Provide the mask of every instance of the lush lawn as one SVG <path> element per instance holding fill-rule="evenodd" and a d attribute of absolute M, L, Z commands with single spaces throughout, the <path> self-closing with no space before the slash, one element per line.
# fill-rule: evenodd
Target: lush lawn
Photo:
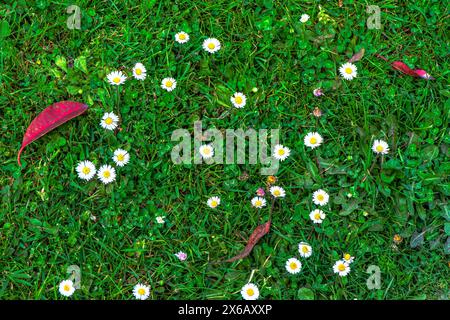
<path fill-rule="evenodd" d="M 73 294 L 72 299 L 134 299 L 132 291 L 137 281 L 151 285 L 151 299 L 241 299 L 240 289 L 251 279 L 264 299 L 297 299 L 313 293 L 316 299 L 449 299 L 449 256 L 450 214 L 448 204 L 449 143 L 448 38 L 448 15 L 443 1 L 381 2 L 381 30 L 366 28 L 366 6 L 374 1 L 322 1 L 322 12 L 331 19 L 319 21 L 318 1 L 149 1 L 78 1 L 22 0 L 0 5 L 0 110 L 1 121 L 0 299 L 60 299 L 58 284 L 69 277 L 67 266 L 78 265 L 82 271 L 81 288 Z M 254 228 L 269 218 L 270 204 L 259 211 L 250 205 L 257 188 L 265 186 L 267 177 L 260 174 L 261 164 L 228 165 L 224 164 L 176 165 L 171 161 L 172 131 L 182 127 L 192 132 L 194 120 L 203 120 L 203 128 L 234 129 L 280 128 L 280 142 L 292 150 L 291 156 L 281 164 L 276 184 L 286 189 L 286 197 L 275 202 L 271 232 L 262 238 L 248 257 L 235 263 L 208 264 L 238 254 Z M 62 99 L 88 103 L 90 107 L 86 113 L 58 128 L 24 149 L 21 169 L 15 159 L 28 123 L 47 106 Z M 117 147 L 130 151 L 131 163 L 117 170 L 117 181 L 105 186 L 97 179 L 86 182 L 77 177 L 76 163 L 87 158 L 97 165 L 112 164 L 111 155 Z M 136 61 L 148 67 L 145 82 L 130 79 L 118 89 L 105 80 L 110 71 L 121 69 L 129 76 Z M 330 194 L 330 203 L 322 209 L 328 214 L 322 225 L 314 225 L 308 215 L 315 207 L 311 194 L 320 187 Z M 429 81 L 400 74 L 374 53 L 428 71 L 436 80 Z M 338 68 L 363 47 L 367 53 L 358 63 L 358 76 L 350 82 L 340 78 Z M 347 251 L 356 258 L 347 277 L 335 275 L 331 266 Z M 76 3 L 82 10 L 81 30 L 68 30 L 66 7 Z M 120 131 L 107 131 L 99 125 L 102 115 L 109 110 L 120 114 Z M 368 266 L 377 265 L 381 271 L 381 289 L 369 290 L 366 284 Z M 314 151 L 304 146 L 303 137 L 313 130 L 324 136 L 324 143 Z M 370 149 L 375 138 L 387 141 L 391 150 L 383 159 Z M 287 258 L 298 257 L 304 267 L 298 275 L 289 275 L 284 267 Z M 220 39 L 222 50 L 212 55 L 201 49 L 206 37 Z M 238 91 L 247 95 L 247 105 L 241 109 L 233 108 L 229 96 Z M 297 247 L 302 240 L 311 243 L 314 253 L 309 259 L 300 258 Z M 159 87 L 162 79 L 169 76 L 177 79 L 177 88 L 170 93 Z M 174 42 L 174 35 L 181 30 L 189 33 L 191 40 L 183 45 Z M 222 199 L 219 208 L 212 210 L 205 204 L 209 197 L 217 195 Z M 180 250 L 188 253 L 187 261 L 180 261 L 173 255 Z M 326 95 L 316 98 L 311 92 L 320 86 Z M 315 106 L 323 110 L 320 119 L 311 115 Z M 298 20 L 304 12 L 312 17 L 304 24 Z M 399 245 L 392 242 L 396 233 L 404 239 Z M 157 224 L 156 216 L 166 216 L 166 224 Z"/>

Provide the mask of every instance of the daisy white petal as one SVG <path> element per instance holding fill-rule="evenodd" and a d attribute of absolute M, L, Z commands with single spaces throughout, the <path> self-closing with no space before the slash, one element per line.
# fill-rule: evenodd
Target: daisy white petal
<path fill-rule="evenodd" d="M 296 274 L 300 272 L 301 270 L 302 265 L 300 261 L 298 259 L 294 258 L 289 258 L 291 259 L 288 259 L 285 266 L 287 271 L 292 274 Z"/>
<path fill-rule="evenodd" d="M 302 14 L 301 19 L 300 17 L 300 22 L 305 23 L 310 19 L 310 16 L 307 14 Z"/>
<path fill-rule="evenodd" d="M 141 300 L 145 300 L 149 297 L 150 293 L 150 287 L 139 283 L 135 285 L 133 289 L 133 293 L 136 299 Z"/>
<path fill-rule="evenodd" d="M 264 198 L 260 197 L 254 197 L 251 201 L 253 207 L 257 208 L 261 208 L 265 206 L 266 206 L 266 200 Z"/>
<path fill-rule="evenodd" d="M 215 208 L 220 205 L 220 201 L 221 201 L 219 197 L 215 196 L 210 198 L 209 198 L 207 202 L 207 205 L 212 208 Z"/>
<path fill-rule="evenodd" d="M 119 119 L 114 113 L 110 112 L 111 113 L 105 113 L 102 118 L 100 124 L 102 127 L 108 130 L 114 130 L 118 125 Z"/>
<path fill-rule="evenodd" d="M 236 92 L 230 99 L 235 108 L 243 108 L 246 104 L 246 97 L 243 93 L 239 92 Z"/>
<path fill-rule="evenodd" d="M 323 206 L 327 204 L 329 200 L 329 196 L 328 193 L 321 189 L 319 189 L 313 193 L 313 202 L 317 205 Z"/>
<path fill-rule="evenodd" d="M 241 290 L 241 294 L 244 300 L 257 300 L 259 296 L 259 290 L 257 286 L 252 283 L 247 283 Z"/>
<path fill-rule="evenodd" d="M 189 41 L 190 37 L 189 36 L 186 32 L 180 32 L 175 35 L 175 41 L 176 41 L 181 44 L 183 44 Z"/>
<path fill-rule="evenodd" d="M 341 276 L 341 277 L 346 276 L 348 275 L 350 271 L 350 267 L 348 263 L 342 260 L 338 260 L 340 261 L 336 261 L 333 267 L 333 271 Z"/>
<path fill-rule="evenodd" d="M 273 197 L 274 196 L 276 198 L 281 197 L 285 197 L 285 190 L 282 188 L 278 186 L 271 186 L 269 190 Z"/>
<path fill-rule="evenodd" d="M 214 151 L 213 147 L 209 144 L 208 145 L 204 145 L 200 146 L 199 151 L 200 155 L 205 159 L 208 159 L 214 156 Z"/>
<path fill-rule="evenodd" d="M 95 165 L 90 161 L 89 161 L 85 160 L 87 161 L 82 161 L 77 165 L 76 170 L 78 174 L 79 179 L 80 178 L 88 181 L 89 180 L 95 175 L 96 171 Z"/>
<path fill-rule="evenodd" d="M 347 80 L 351 80 L 355 78 L 357 75 L 357 68 L 354 64 L 350 63 L 345 63 L 340 67 L 339 71 L 342 77 Z"/>
<path fill-rule="evenodd" d="M 114 71 L 107 75 L 107 78 L 110 84 L 115 85 L 119 85 L 123 84 L 126 80 L 126 76 L 121 72 L 123 71 Z"/>
<path fill-rule="evenodd" d="M 208 38 L 203 42 L 203 46 L 202 44 L 204 50 L 210 53 L 214 53 L 221 49 L 221 45 L 218 39 L 212 38 Z"/>
<path fill-rule="evenodd" d="M 113 160 L 117 166 L 123 167 L 125 165 L 129 162 L 130 156 L 128 152 L 122 149 L 117 149 L 114 151 Z"/>
<path fill-rule="evenodd" d="M 102 183 L 106 184 L 110 183 L 114 181 L 116 177 L 115 169 L 109 165 L 104 165 L 100 167 L 97 173 L 98 178 L 100 179 Z"/>
<path fill-rule="evenodd" d="M 59 291 L 61 295 L 68 297 L 72 295 L 74 293 L 75 289 L 73 282 L 70 280 L 63 280 L 59 285 Z"/>
<path fill-rule="evenodd" d="M 373 144 L 372 149 L 375 153 L 380 154 L 386 154 L 389 152 L 389 148 L 388 143 L 382 140 L 375 140 Z"/>
<path fill-rule="evenodd" d="M 343 255 L 343 259 L 342 260 L 348 264 L 350 264 L 354 261 L 355 257 L 352 256 L 348 253 L 346 253 Z"/>
<path fill-rule="evenodd" d="M 168 78 L 164 78 L 161 83 L 161 87 L 166 90 L 170 92 L 171 91 L 173 91 L 176 87 L 177 83 L 175 79 L 170 77 Z"/>
<path fill-rule="evenodd" d="M 140 80 L 144 80 L 146 77 L 146 70 L 145 66 L 141 63 L 136 63 L 136 64 L 133 68 L 133 75 L 135 79 Z"/>
<path fill-rule="evenodd" d="M 304 242 L 300 242 L 298 246 L 299 253 L 301 257 L 307 258 L 311 256 L 312 254 L 312 248 L 308 243 Z"/>
<path fill-rule="evenodd" d="M 321 224 L 325 218 L 326 216 L 326 215 L 323 211 L 319 209 L 314 209 L 316 210 L 311 211 L 310 215 L 310 219 L 316 224 Z"/>
<path fill-rule="evenodd" d="M 290 155 L 290 150 L 289 148 L 279 144 L 274 147 L 274 151 L 273 154 L 274 158 L 278 160 L 283 161 Z"/>
<path fill-rule="evenodd" d="M 321 135 L 316 132 L 311 132 L 307 134 L 304 139 L 304 143 L 307 147 L 311 147 L 313 149 L 319 146 L 320 146 L 323 141 L 323 139 Z"/>

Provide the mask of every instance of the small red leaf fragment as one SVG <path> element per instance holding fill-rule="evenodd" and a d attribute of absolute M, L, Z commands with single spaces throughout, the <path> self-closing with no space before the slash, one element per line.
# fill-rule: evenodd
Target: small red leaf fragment
<path fill-rule="evenodd" d="M 394 61 L 391 65 L 394 69 L 399 71 L 403 73 L 414 77 L 418 77 L 418 76 L 415 71 L 408 67 L 406 64 L 401 61 Z"/>
<path fill-rule="evenodd" d="M 26 146 L 60 125 L 88 110 L 88 105 L 82 103 L 71 101 L 62 101 L 53 104 L 44 109 L 30 124 L 25 133 L 21 147 L 19 151 L 17 159 L 19 166 L 21 166 L 20 157 L 23 150 Z"/>
<path fill-rule="evenodd" d="M 225 262 L 231 262 L 244 258 L 249 255 L 253 248 L 260 239 L 269 232 L 271 223 L 270 219 L 269 221 L 256 227 L 255 229 L 249 238 L 249 239 L 246 246 L 242 252 L 235 256 L 229 259 L 225 260 Z"/>
<path fill-rule="evenodd" d="M 353 63 L 358 61 L 361 60 L 365 53 L 365 49 L 363 48 L 362 48 L 348 60 L 348 63 Z"/>

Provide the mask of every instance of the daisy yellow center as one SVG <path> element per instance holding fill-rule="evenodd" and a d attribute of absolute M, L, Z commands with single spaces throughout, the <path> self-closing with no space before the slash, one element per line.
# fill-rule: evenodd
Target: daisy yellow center
<path fill-rule="evenodd" d="M 135 70 L 135 71 L 137 75 L 141 75 L 142 74 L 142 70 L 138 68 L 138 69 Z"/>
<path fill-rule="evenodd" d="M 345 69 L 345 73 L 350 74 L 352 74 L 353 71 L 352 68 L 348 67 L 346 68 Z"/>
<path fill-rule="evenodd" d="M 280 196 L 281 193 L 280 190 L 276 189 L 277 190 L 274 190 L 273 194 L 276 196 Z"/>
<path fill-rule="evenodd" d="M 66 284 L 65 286 L 64 284 L 64 289 L 63 287 L 64 291 L 70 291 L 70 286 Z"/>
<path fill-rule="evenodd" d="M 281 156 L 285 154 L 285 150 L 283 149 L 279 149 L 278 152 L 279 155 Z"/>
<path fill-rule="evenodd" d="M 297 268 L 297 264 L 295 262 L 291 262 L 290 264 L 290 268 L 294 270 Z"/>
<path fill-rule="evenodd" d="M 110 171 L 105 171 L 103 174 L 103 175 L 105 178 L 109 178 L 111 175 Z"/>
<path fill-rule="evenodd" d="M 351 257 L 350 254 L 345 254 L 344 257 L 345 260 L 350 260 Z"/>
<path fill-rule="evenodd" d="M 237 104 L 241 104 L 243 101 L 242 97 L 238 96 L 236 98 L 235 96 L 235 101 Z"/>
<path fill-rule="evenodd" d="M 324 196 L 321 194 L 320 193 L 317 197 L 317 198 L 319 201 L 323 201 L 324 200 Z"/>
<path fill-rule="evenodd" d="M 120 161 L 124 161 L 125 156 L 123 155 L 125 154 L 118 154 L 117 156 L 117 160 Z"/>
<path fill-rule="evenodd" d="M 378 145 L 377 147 L 376 145 L 376 149 L 378 152 L 382 152 L 384 148 L 383 147 L 382 145 Z"/>
<path fill-rule="evenodd" d="M 119 77 L 115 77 L 114 79 L 113 77 L 113 82 L 115 83 L 119 83 L 121 79 Z"/>
<path fill-rule="evenodd" d="M 84 174 L 89 174 L 91 170 L 87 167 L 84 167 L 82 171 Z"/>
<path fill-rule="evenodd" d="M 138 291 L 139 296 L 140 295 L 144 295 L 145 293 L 145 289 L 143 288 L 139 288 Z"/>
<path fill-rule="evenodd" d="M 214 207 L 216 207 L 218 204 L 216 200 L 212 200 L 211 202 L 211 206 Z"/>
<path fill-rule="evenodd" d="M 173 82 L 169 80 L 167 81 L 166 82 L 166 87 L 172 87 L 173 86 Z"/>
<path fill-rule="evenodd" d="M 250 288 L 251 289 L 247 289 L 247 295 L 249 296 L 253 296 L 255 292 L 254 291 L 254 290 Z"/>
<path fill-rule="evenodd" d="M 309 252 L 309 248 L 307 246 L 303 246 L 302 248 L 302 252 L 304 253 L 308 253 Z"/>
<path fill-rule="evenodd" d="M 316 220 L 320 220 L 321 218 L 320 214 L 318 213 L 317 212 L 314 216 L 314 217 Z"/>
<path fill-rule="evenodd" d="M 255 200 L 255 206 L 259 207 L 260 206 L 262 205 L 262 201 L 261 200 L 257 200 L 256 202 Z"/>
<path fill-rule="evenodd" d="M 213 50 L 215 48 L 215 44 L 214 43 L 210 43 L 206 46 L 210 49 Z"/>
<path fill-rule="evenodd" d="M 317 142 L 317 138 L 316 137 L 312 137 L 310 140 L 311 145 L 312 144 L 316 144 Z"/>
<path fill-rule="evenodd" d="M 204 148 L 203 152 L 205 153 L 203 154 L 209 155 L 211 152 L 212 151 L 208 148 Z"/>
<path fill-rule="evenodd" d="M 179 39 L 181 40 L 185 40 L 186 39 L 186 35 L 184 34 L 179 34 Z"/>
<path fill-rule="evenodd" d="M 340 264 L 339 266 L 338 264 L 338 270 L 340 271 L 344 271 L 346 268 L 344 264 Z"/>
<path fill-rule="evenodd" d="M 105 123 L 108 125 L 111 125 L 113 123 L 113 119 L 110 117 L 109 117 L 105 119 Z"/>

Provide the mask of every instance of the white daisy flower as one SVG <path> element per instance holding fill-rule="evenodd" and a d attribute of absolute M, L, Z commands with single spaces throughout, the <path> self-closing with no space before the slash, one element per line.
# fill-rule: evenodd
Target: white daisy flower
<path fill-rule="evenodd" d="M 344 276 L 346 276 L 349 274 L 350 270 L 349 264 L 341 259 L 334 264 L 333 269 L 334 273 L 338 273 L 340 277 Z"/>
<path fill-rule="evenodd" d="M 207 205 L 212 208 L 215 208 L 220 205 L 220 198 L 216 196 L 209 198 L 207 202 Z"/>
<path fill-rule="evenodd" d="M 146 70 L 145 66 L 141 63 L 136 63 L 134 67 L 133 68 L 133 75 L 135 79 L 140 80 L 144 80 L 146 77 Z"/>
<path fill-rule="evenodd" d="M 113 130 L 118 126 L 119 118 L 112 112 L 108 113 L 105 113 L 102 118 L 100 124 L 102 127 L 108 130 Z"/>
<path fill-rule="evenodd" d="M 302 242 L 298 244 L 298 247 L 300 256 L 306 258 L 310 257 L 312 254 L 312 248 L 308 243 Z"/>
<path fill-rule="evenodd" d="M 171 91 L 175 89 L 177 83 L 175 79 L 170 77 L 168 78 L 164 78 L 161 83 L 161 87 L 166 90 L 170 92 Z"/>
<path fill-rule="evenodd" d="M 307 134 L 304 139 L 304 143 L 307 147 L 311 147 L 313 149 L 316 147 L 320 146 L 323 141 L 323 139 L 321 135 L 319 133 L 315 132 L 311 132 Z"/>
<path fill-rule="evenodd" d="M 294 258 L 289 258 L 291 259 L 288 259 L 285 266 L 287 271 L 292 274 L 296 274 L 300 272 L 301 270 L 302 265 L 300 261 L 298 259 Z"/>
<path fill-rule="evenodd" d="M 117 149 L 114 151 L 113 160 L 117 166 L 123 167 L 125 165 L 129 162 L 130 156 L 128 152 L 122 149 Z"/>
<path fill-rule="evenodd" d="M 343 261 L 347 263 L 347 264 L 351 264 L 354 260 L 355 258 L 348 253 L 345 253 L 343 256 Z"/>
<path fill-rule="evenodd" d="M 271 186 L 269 190 L 272 195 L 276 198 L 281 197 L 285 197 L 285 190 L 282 188 L 278 186 Z"/>
<path fill-rule="evenodd" d="M 311 220 L 316 224 L 321 224 L 325 218 L 326 216 L 326 215 L 323 211 L 319 209 L 314 209 L 316 210 L 311 211 L 310 216 L 309 214 Z"/>
<path fill-rule="evenodd" d="M 265 206 L 266 206 L 266 200 L 264 198 L 260 197 L 254 197 L 251 201 L 252 205 L 256 208 L 261 208 Z"/>
<path fill-rule="evenodd" d="M 342 77 L 347 80 L 351 80 L 357 76 L 357 68 L 354 64 L 350 63 L 345 63 L 340 67 L 339 71 Z"/>
<path fill-rule="evenodd" d="M 98 178 L 102 181 L 102 183 L 106 184 L 110 183 L 114 181 L 116 177 L 115 169 L 109 165 L 104 165 L 100 167 L 97 173 Z"/>
<path fill-rule="evenodd" d="M 145 300 L 149 297 L 150 293 L 150 287 L 139 283 L 134 286 L 133 293 L 136 299 L 141 300 Z"/>
<path fill-rule="evenodd" d="M 307 14 L 302 14 L 300 20 L 300 22 L 305 23 L 310 19 L 310 16 Z"/>
<path fill-rule="evenodd" d="M 175 35 L 175 39 L 178 43 L 183 44 L 189 41 L 190 37 L 189 36 L 186 32 L 180 32 Z"/>
<path fill-rule="evenodd" d="M 204 41 L 202 47 L 203 45 L 204 50 L 205 50 L 210 53 L 214 53 L 221 49 L 221 45 L 218 39 L 213 38 L 209 38 Z"/>
<path fill-rule="evenodd" d="M 208 145 L 204 145 L 200 146 L 199 151 L 203 159 L 208 159 L 214 156 L 214 151 L 213 147 L 209 144 Z"/>
<path fill-rule="evenodd" d="M 82 161 L 77 165 L 76 170 L 78 174 L 79 179 L 80 178 L 88 181 L 89 180 L 95 175 L 96 171 L 95 165 L 90 161 L 89 161 L 85 160 L 87 161 Z"/>
<path fill-rule="evenodd" d="M 375 153 L 380 154 L 387 154 L 389 151 L 389 147 L 387 143 L 385 141 L 381 140 L 375 140 L 373 144 L 372 149 Z"/>
<path fill-rule="evenodd" d="M 284 147 L 284 146 L 279 144 L 274 147 L 273 157 L 274 156 L 276 160 L 284 161 L 290 154 L 290 150 L 288 147 Z"/>
<path fill-rule="evenodd" d="M 246 104 L 246 97 L 243 93 L 239 92 L 236 92 L 230 99 L 235 108 L 243 108 Z"/>
<path fill-rule="evenodd" d="M 126 76 L 120 71 L 113 71 L 107 75 L 107 78 L 110 84 L 115 85 L 119 85 L 123 84 L 126 80 Z"/>
<path fill-rule="evenodd" d="M 246 300 L 257 300 L 259 296 L 259 290 L 256 285 L 255 285 L 252 283 L 248 283 L 241 289 L 241 293 L 242 297 Z"/>
<path fill-rule="evenodd" d="M 75 289 L 73 282 L 70 280 L 63 280 L 59 285 L 59 291 L 61 295 L 68 297 L 72 295 L 74 293 Z"/>
<path fill-rule="evenodd" d="M 327 204 L 329 200 L 329 196 L 328 193 L 321 189 L 319 189 L 313 193 L 313 202 L 317 205 L 318 205 L 322 206 Z"/>
<path fill-rule="evenodd" d="M 157 223 L 162 224 L 166 223 L 165 222 L 165 216 L 157 216 L 156 219 Z"/>

